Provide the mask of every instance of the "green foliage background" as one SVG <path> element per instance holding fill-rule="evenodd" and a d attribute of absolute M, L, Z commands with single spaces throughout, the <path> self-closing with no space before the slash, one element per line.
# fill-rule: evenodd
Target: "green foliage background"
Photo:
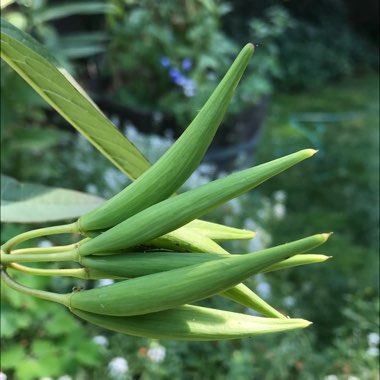
<path fill-rule="evenodd" d="M 258 163 L 307 147 L 319 148 L 319 154 L 298 168 L 269 182 L 242 200 L 238 209 L 230 204 L 209 215 L 209 219 L 241 227 L 251 219 L 268 238 L 262 244 L 278 244 L 328 229 L 334 231 L 334 236 L 323 251 L 334 258 L 323 264 L 251 279 L 249 285 L 254 289 L 264 282 L 270 286 L 268 301 L 293 316 L 301 316 L 314 322 L 312 328 L 299 332 L 231 342 L 185 343 L 170 341 L 157 342 L 109 333 L 79 322 L 61 308 L 2 288 L 1 333 L 2 341 L 1 370 L 11 379 L 37 379 L 48 376 L 56 378 L 66 374 L 76 379 L 112 378 L 108 365 L 114 357 L 124 357 L 128 362 L 130 370 L 119 378 L 134 379 L 320 379 L 333 374 L 344 380 L 354 375 L 363 380 L 378 378 L 378 344 L 372 347 L 368 338 L 371 333 L 379 333 L 379 273 L 378 268 L 379 166 L 379 77 L 371 69 L 377 65 L 371 41 L 354 33 L 338 9 L 319 8 L 318 21 L 300 17 L 295 11 L 264 7 L 258 11 L 259 17 L 239 13 L 240 1 L 232 9 L 223 1 L 186 1 L 186 8 L 170 3 L 158 7 L 155 2 L 111 1 L 96 14 L 87 14 L 84 26 L 88 35 L 70 45 L 69 33 L 60 33 L 59 24 L 35 16 L 53 5 L 48 2 L 16 1 L 5 15 L 35 35 L 54 51 L 59 52 L 58 58 L 81 79 L 95 99 L 104 93 L 119 104 L 141 112 L 168 114 L 184 127 L 228 66 L 231 57 L 246 40 L 258 38 L 263 47 L 257 49 L 250 69 L 232 108 L 235 115 L 256 103 L 262 94 L 272 94 L 272 100 L 253 160 Z M 67 127 L 22 80 L 2 63 L 2 171 L 21 180 L 94 192 L 108 198 L 128 182 L 82 139 L 72 134 Z M 189 75 L 197 84 L 197 96 L 188 98 L 170 79 L 158 62 L 166 54 L 178 66 L 183 58 L 191 58 L 195 65 Z M 33 286 L 62 292 L 70 290 L 74 283 L 68 279 L 42 279 L 23 276 L 23 281 Z M 29 226 L 9 224 L 2 227 L 2 242 Z M 147 356 L 147 350 L 158 345 L 164 347 L 166 355 L 163 361 L 156 362 Z M 277 191 L 284 193 L 285 216 L 276 216 L 275 208 Z M 224 299 L 214 299 L 208 305 L 229 309 L 234 307 Z M 94 344 L 93 336 L 106 336 L 108 346 Z M 248 250 L 250 246 L 239 245 L 230 247 L 233 251 Z M 324 21 L 329 13 L 337 17 L 325 27 Z M 94 43 L 94 24 L 102 31 Z M 55 20 L 68 15 L 62 9 Z M 236 27 L 240 19 L 244 33 Z M 149 25 L 141 35 L 142 25 Z"/>

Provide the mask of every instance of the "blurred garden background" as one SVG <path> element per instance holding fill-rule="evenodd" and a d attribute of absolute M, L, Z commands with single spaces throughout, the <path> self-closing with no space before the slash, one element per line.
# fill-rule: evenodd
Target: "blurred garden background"
<path fill-rule="evenodd" d="M 190 122 L 221 78 L 242 46 L 251 41 L 256 45 L 254 56 L 230 107 L 230 111 L 204 161 L 183 188 L 188 189 L 240 168 L 267 161 L 304 148 L 319 149 L 316 156 L 208 215 L 205 219 L 257 231 L 255 240 L 227 245 L 231 252 L 247 252 L 297 239 L 316 233 L 333 231 L 334 235 L 320 253 L 334 257 L 327 262 L 253 277 L 247 284 L 267 301 L 288 315 L 313 320 L 313 325 L 305 330 L 263 337 L 223 342 L 195 342 L 159 341 L 131 337 L 105 331 L 78 321 L 62 307 L 27 297 L 3 287 L 1 318 L 1 380 L 61 379 L 164 379 L 209 380 L 284 379 L 367 380 L 378 379 L 379 346 L 379 107 L 378 2 L 374 0 L 266 1 L 257 2 L 214 0 L 151 1 L 117 0 L 101 1 L 1 0 L 2 17 L 33 36 L 50 50 L 85 89 L 111 120 L 154 162 Z M 14 72 L 2 61 L 1 76 L 2 173 L 20 181 L 74 189 L 108 198 L 122 189 L 129 181 L 67 124 Z M 36 287 L 62 292 L 68 291 L 75 285 L 90 285 L 67 278 L 23 277 L 21 281 Z M 2 242 L 37 225 L 2 224 Z M 219 297 L 201 303 L 242 312 L 251 312 Z M 39 245 L 50 245 L 50 240 L 40 240 Z"/>

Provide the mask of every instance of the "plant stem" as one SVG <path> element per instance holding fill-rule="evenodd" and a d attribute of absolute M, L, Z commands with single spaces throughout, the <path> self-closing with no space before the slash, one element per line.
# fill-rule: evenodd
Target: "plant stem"
<path fill-rule="evenodd" d="M 73 250 L 86 241 L 90 239 L 86 238 L 75 243 L 67 245 L 61 246 L 44 247 L 28 248 L 12 250 L 10 253 L 13 254 L 29 254 L 52 253 L 65 252 L 71 250 Z"/>
<path fill-rule="evenodd" d="M 78 262 L 79 258 L 79 255 L 76 249 L 71 251 L 53 253 L 47 254 L 27 254 L 29 255 L 21 254 L 7 254 L 1 251 L 1 263 L 6 264 L 14 262 L 18 263 L 23 262 L 41 262 L 64 261 L 73 261 Z"/>
<path fill-rule="evenodd" d="M 26 266 L 16 263 L 10 263 L 9 266 L 11 268 L 27 274 L 43 276 L 65 276 L 72 277 L 89 280 L 95 280 L 107 278 L 108 279 L 125 279 L 125 277 L 117 276 L 92 269 L 83 267 L 79 268 L 65 269 L 46 269 L 34 268 Z"/>
<path fill-rule="evenodd" d="M 22 293 L 29 295 L 46 300 L 55 302 L 63 305 L 69 308 L 70 304 L 70 294 L 59 294 L 40 290 L 31 288 L 23 285 L 15 281 L 8 275 L 3 268 L 1 271 L 1 277 L 2 281 L 11 288 Z"/>
<path fill-rule="evenodd" d="M 22 233 L 12 238 L 5 243 L 2 247 L 3 250 L 8 253 L 11 249 L 13 247 L 25 241 L 38 237 L 56 234 L 73 233 L 79 233 L 78 227 L 76 222 L 70 224 L 55 226 L 37 229 Z"/>
<path fill-rule="evenodd" d="M 43 276 L 66 276 L 79 278 L 84 279 L 88 279 L 88 273 L 85 268 L 60 269 L 46 269 L 36 268 L 30 267 L 15 263 L 12 263 L 8 266 L 14 269 L 27 274 Z"/>

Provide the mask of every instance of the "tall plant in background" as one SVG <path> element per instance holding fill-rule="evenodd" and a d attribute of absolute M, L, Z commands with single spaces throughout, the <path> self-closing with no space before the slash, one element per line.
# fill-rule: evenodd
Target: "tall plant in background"
<path fill-rule="evenodd" d="M 127 8 L 122 0 L 112 2 L 119 11 L 107 17 L 107 25 L 112 37 L 107 52 L 105 67 L 105 77 L 109 77 L 108 95 L 121 103 L 145 112 L 162 112 L 173 116 L 182 128 L 192 119 L 228 66 L 228 57 L 236 54 L 238 49 L 235 41 L 223 31 L 223 18 L 228 16 L 231 6 L 224 2 L 189 0 L 183 3 L 170 2 L 163 4 L 148 0 L 136 2 L 129 2 Z M 258 103 L 262 96 L 272 92 L 272 80 L 280 75 L 276 38 L 288 28 L 291 21 L 286 11 L 279 7 L 272 7 L 267 13 L 264 19 L 251 22 L 248 38 L 258 44 L 257 61 L 248 68 L 241 92 L 235 97 L 229 113 L 236 114 Z M 138 84 L 133 80 L 137 75 L 140 79 Z"/>

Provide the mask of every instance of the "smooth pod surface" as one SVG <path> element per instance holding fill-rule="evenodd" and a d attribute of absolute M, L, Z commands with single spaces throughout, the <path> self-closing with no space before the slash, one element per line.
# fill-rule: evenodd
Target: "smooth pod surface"
<path fill-rule="evenodd" d="M 149 275 L 119 282 L 108 286 L 72 293 L 70 297 L 70 308 L 78 309 L 95 313 L 107 315 L 122 316 L 144 314 L 176 307 L 188 303 L 203 299 L 228 289 L 240 283 L 248 277 L 277 262 L 320 245 L 327 240 L 329 234 L 320 234 L 279 246 L 263 251 L 225 259 L 193 265 L 187 267 Z"/>
<path fill-rule="evenodd" d="M 80 246 L 78 250 L 79 254 L 83 256 L 104 251 L 116 251 L 146 242 L 177 229 L 229 200 L 242 194 L 252 189 L 268 179 L 296 164 L 312 156 L 317 151 L 306 149 L 255 167 L 241 171 L 165 200 L 150 207 L 133 216 Z"/>
<path fill-rule="evenodd" d="M 106 316 L 82 311 L 75 309 L 70 310 L 77 316 L 95 325 L 112 331 L 135 336 L 159 339 L 194 340 L 198 341 L 219 340 L 233 339 L 273 333 L 287 331 L 307 327 L 311 322 L 301 319 L 284 319 L 266 318 L 190 305 L 185 305 L 174 309 L 148 314 L 136 316 L 124 317 Z"/>
<path fill-rule="evenodd" d="M 96 209 L 79 218 L 78 223 L 80 231 L 97 230 L 112 227 L 142 210 L 170 196 L 184 183 L 197 167 L 213 139 L 217 129 L 222 120 L 235 89 L 248 64 L 254 49 L 253 44 L 247 44 L 240 53 L 217 88 L 189 126 L 180 137 L 157 162 L 132 183 L 119 193 Z"/>
<path fill-rule="evenodd" d="M 230 254 L 192 253 L 174 252 L 129 252 L 120 255 L 104 256 L 87 256 L 82 258 L 81 262 L 86 268 L 86 273 L 108 273 L 108 278 L 133 278 L 166 271 L 182 268 L 188 266 L 231 257 Z M 268 317 L 284 318 L 284 316 L 257 295 L 244 284 L 239 284 L 234 287 L 223 292 L 220 295 L 240 304 L 257 311 Z"/>

